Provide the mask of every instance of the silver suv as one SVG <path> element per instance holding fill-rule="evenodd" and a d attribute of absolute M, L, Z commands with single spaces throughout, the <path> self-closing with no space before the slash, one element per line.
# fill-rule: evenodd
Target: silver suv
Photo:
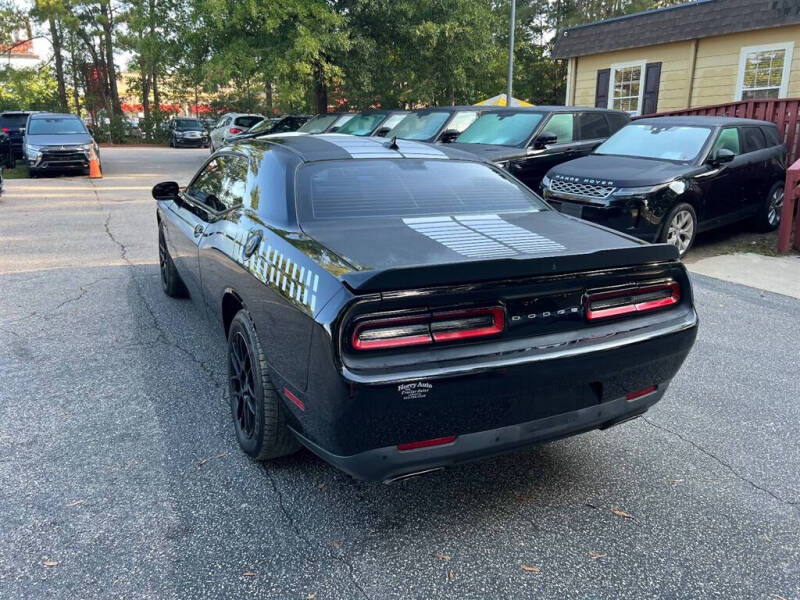
<path fill-rule="evenodd" d="M 210 131 L 210 149 L 212 153 L 225 144 L 228 138 L 245 132 L 251 127 L 264 119 L 263 115 L 257 114 L 225 113 L 219 120 Z"/>

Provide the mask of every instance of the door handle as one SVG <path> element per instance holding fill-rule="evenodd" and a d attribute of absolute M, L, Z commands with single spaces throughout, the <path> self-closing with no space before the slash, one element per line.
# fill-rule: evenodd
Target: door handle
<path fill-rule="evenodd" d="M 198 224 L 194 229 L 194 237 L 199 237 L 203 234 L 204 230 L 203 226 Z"/>
<path fill-rule="evenodd" d="M 263 234 L 260 230 L 254 230 L 249 233 L 246 241 L 244 246 L 243 253 L 245 258 L 249 258 L 256 250 L 260 244 Z"/>

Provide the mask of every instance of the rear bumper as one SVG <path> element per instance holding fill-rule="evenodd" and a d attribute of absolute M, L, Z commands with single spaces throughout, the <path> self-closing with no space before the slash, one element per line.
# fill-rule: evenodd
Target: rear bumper
<path fill-rule="evenodd" d="M 383 481 L 387 482 L 416 473 L 435 470 L 470 461 L 513 451 L 525 447 L 595 429 L 604 429 L 642 414 L 662 397 L 669 382 L 665 382 L 652 392 L 633 400 L 622 397 L 592 406 L 544 418 L 498 428 L 458 436 L 453 442 L 445 445 L 401 451 L 395 446 L 382 447 L 347 456 L 342 456 L 331 453 L 295 431 L 295 435 L 310 450 L 333 465 L 358 479 Z"/>

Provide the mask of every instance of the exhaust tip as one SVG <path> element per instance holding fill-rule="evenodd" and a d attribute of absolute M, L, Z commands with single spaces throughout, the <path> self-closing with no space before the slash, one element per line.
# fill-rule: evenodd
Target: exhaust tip
<path fill-rule="evenodd" d="M 388 485 L 394 483 L 406 480 L 435 472 L 444 470 L 444 467 L 436 467 L 407 473 L 400 475 L 384 480 L 383 483 Z"/>

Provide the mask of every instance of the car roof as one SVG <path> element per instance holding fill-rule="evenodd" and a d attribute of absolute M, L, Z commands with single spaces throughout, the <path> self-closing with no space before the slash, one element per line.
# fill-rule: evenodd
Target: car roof
<path fill-rule="evenodd" d="M 599 107 L 581 106 L 545 105 L 535 105 L 537 106 L 523 107 L 476 107 L 482 108 L 488 112 L 592 112 L 615 113 L 629 115 L 624 111 Z"/>
<path fill-rule="evenodd" d="M 456 159 L 480 162 L 474 155 L 452 148 L 408 140 L 396 139 L 398 150 L 390 149 L 391 140 L 379 137 L 357 136 L 333 133 L 313 135 L 293 134 L 275 134 L 265 137 L 244 140 L 237 145 L 238 149 L 248 152 L 269 145 L 278 145 L 292 152 L 304 162 L 313 162 L 331 160 L 364 159 L 404 159 L 408 158 L 443 159 Z"/>
<path fill-rule="evenodd" d="M 41 112 L 37 112 L 29 114 L 31 119 L 59 117 L 64 118 L 69 117 L 79 119 L 76 115 L 68 113 L 63 113 Z"/>
<path fill-rule="evenodd" d="M 654 117 L 635 119 L 632 123 L 638 123 L 662 125 L 706 126 L 711 127 L 725 126 L 748 125 L 764 126 L 767 125 L 774 126 L 776 124 L 766 121 L 725 116 L 667 116 L 663 117 Z"/>

